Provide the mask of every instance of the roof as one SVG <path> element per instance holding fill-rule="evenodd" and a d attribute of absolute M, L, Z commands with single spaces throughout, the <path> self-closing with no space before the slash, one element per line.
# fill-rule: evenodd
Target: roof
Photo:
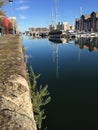
<path fill-rule="evenodd" d="M 79 20 L 80 22 L 80 18 L 76 18 L 77 23 Z"/>
<path fill-rule="evenodd" d="M 98 18 L 98 13 L 96 13 L 96 18 Z"/>
<path fill-rule="evenodd" d="M 84 15 L 85 20 L 86 20 L 90 18 L 90 15 Z"/>

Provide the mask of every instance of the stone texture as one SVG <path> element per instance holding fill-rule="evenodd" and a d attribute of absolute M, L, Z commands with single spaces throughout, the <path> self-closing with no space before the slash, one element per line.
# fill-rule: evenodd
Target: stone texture
<path fill-rule="evenodd" d="M 31 104 L 29 85 L 28 87 L 26 72 L 26 68 L 22 51 L 21 39 L 19 35 L 6 35 L 0 37 L 0 130 L 36 130 L 36 124 L 34 118 L 32 107 L 32 102 Z"/>

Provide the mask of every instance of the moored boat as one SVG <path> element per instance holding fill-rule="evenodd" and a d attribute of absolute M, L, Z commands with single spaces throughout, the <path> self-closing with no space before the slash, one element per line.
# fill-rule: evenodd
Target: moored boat
<path fill-rule="evenodd" d="M 49 38 L 51 39 L 54 38 L 52 39 L 60 38 L 58 39 L 63 38 L 65 37 L 65 32 L 60 30 L 53 30 L 49 32 Z"/>

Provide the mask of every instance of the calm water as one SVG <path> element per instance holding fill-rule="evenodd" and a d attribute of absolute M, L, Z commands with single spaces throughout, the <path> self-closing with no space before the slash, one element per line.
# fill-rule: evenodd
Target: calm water
<path fill-rule="evenodd" d="M 25 47 L 25 52 L 27 56 L 28 54 L 27 66 L 28 66 L 32 65 L 35 73 L 38 74 L 40 73 L 41 75 L 39 82 L 39 83 L 44 85 L 48 84 L 49 88 L 48 89 L 50 93 L 50 95 L 52 99 L 50 103 L 45 107 L 47 117 L 45 121 L 43 123 L 43 127 L 47 126 L 47 130 L 98 130 L 98 49 L 97 51 L 98 45 L 98 39 L 78 39 L 75 41 L 70 41 L 69 43 L 63 44 L 64 43 L 59 44 L 55 44 L 47 39 L 35 39 L 31 40 L 27 37 L 23 37 L 23 44 Z M 44 130 L 43 128 L 41 129 Z"/>

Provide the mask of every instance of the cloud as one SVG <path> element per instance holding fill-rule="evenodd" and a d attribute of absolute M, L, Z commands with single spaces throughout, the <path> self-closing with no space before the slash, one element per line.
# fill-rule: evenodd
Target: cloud
<path fill-rule="evenodd" d="M 21 4 L 25 2 L 22 0 L 17 2 L 15 3 L 17 4 Z"/>
<path fill-rule="evenodd" d="M 17 4 L 22 4 L 28 2 L 28 0 L 20 0 L 15 3 Z"/>
<path fill-rule="evenodd" d="M 19 14 L 20 19 L 25 20 L 23 19 L 27 19 L 27 17 L 25 15 Z"/>
<path fill-rule="evenodd" d="M 18 10 L 25 10 L 31 7 L 27 6 L 21 6 L 15 9 Z"/>

